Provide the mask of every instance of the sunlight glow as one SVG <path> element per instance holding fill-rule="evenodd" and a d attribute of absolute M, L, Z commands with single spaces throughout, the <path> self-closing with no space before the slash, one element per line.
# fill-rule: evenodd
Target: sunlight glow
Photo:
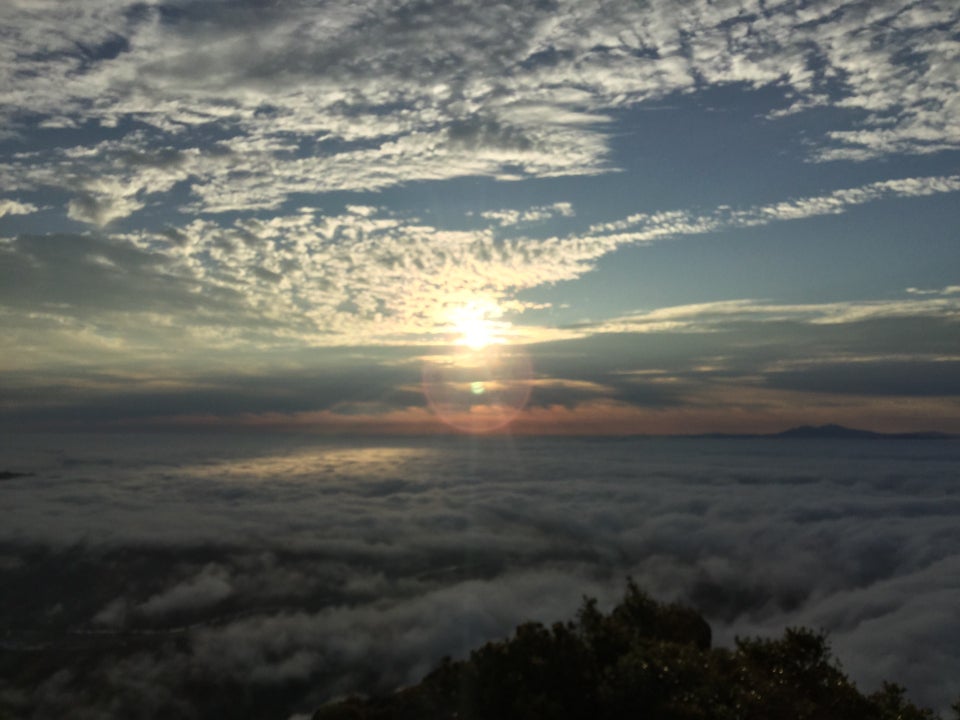
<path fill-rule="evenodd" d="M 529 356 L 522 347 L 514 343 L 511 323 L 502 319 L 506 310 L 491 298 L 452 298 L 444 309 L 443 330 L 452 346 L 449 353 L 424 358 L 422 377 L 423 392 L 430 409 L 441 422 L 457 431 L 474 434 L 500 431 L 507 427 L 526 407 L 532 388 L 532 368 Z"/>
<path fill-rule="evenodd" d="M 457 337 L 456 344 L 465 346 L 474 351 L 482 350 L 493 344 L 503 344 L 506 340 L 499 334 L 507 324 L 497 319 L 502 315 L 502 311 L 495 303 L 488 301 L 470 303 L 455 309 L 450 313 L 452 328 Z"/>

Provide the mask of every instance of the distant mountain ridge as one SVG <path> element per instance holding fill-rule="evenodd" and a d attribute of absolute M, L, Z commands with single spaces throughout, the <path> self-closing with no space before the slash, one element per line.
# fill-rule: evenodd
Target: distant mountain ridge
<path fill-rule="evenodd" d="M 945 433 L 935 432 L 885 433 L 847 427 L 836 424 L 828 424 L 819 426 L 800 426 L 772 435 L 772 437 L 785 438 L 799 438 L 803 439 L 812 438 L 863 439 L 946 439 L 956 437 Z"/>
<path fill-rule="evenodd" d="M 714 433 L 696 436 L 710 438 L 761 438 L 784 439 L 857 439 L 898 440 L 909 439 L 936 440 L 955 439 L 959 436 L 935 431 L 900 433 L 885 433 L 847 427 L 837 424 L 827 424 L 818 426 L 805 425 L 792 428 L 778 433 L 764 434 L 734 434 Z"/>

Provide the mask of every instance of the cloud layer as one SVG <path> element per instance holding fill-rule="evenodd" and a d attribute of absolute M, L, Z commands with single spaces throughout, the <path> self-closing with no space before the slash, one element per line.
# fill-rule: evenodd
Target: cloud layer
<path fill-rule="evenodd" d="M 303 712 L 330 695 L 414 682 L 444 654 L 460 655 L 486 639 L 502 636 L 523 619 L 558 620 L 573 613 L 585 592 L 608 604 L 618 596 L 627 573 L 660 598 L 690 601 L 710 618 L 719 642 L 730 643 L 734 634 L 776 633 L 796 623 L 827 630 L 847 672 L 868 692 L 887 677 L 907 685 L 914 699 L 943 708 L 960 690 L 950 669 L 959 663 L 956 619 L 959 498 L 951 482 L 957 447 L 950 442 L 807 443 L 803 441 L 606 440 L 582 441 L 479 439 L 350 444 L 289 439 L 281 448 L 275 440 L 171 437 L 124 442 L 33 438 L 20 444 L 17 467 L 37 474 L 0 483 L 10 518 L 2 533 L 4 586 L 14 589 L 4 615 L 13 623 L 3 642 L 17 658 L 33 652 L 31 688 L 7 680 L 3 703 L 38 708 L 31 717 L 49 717 L 68 704 L 77 713 L 130 709 L 167 708 L 178 695 L 187 707 L 204 699 L 185 689 L 198 678 L 217 687 L 249 687 L 248 700 L 285 687 L 269 707 Z M 60 648 L 83 641 L 86 668 L 70 665 Z M 35 601 L 16 604 L 20 589 Z"/>

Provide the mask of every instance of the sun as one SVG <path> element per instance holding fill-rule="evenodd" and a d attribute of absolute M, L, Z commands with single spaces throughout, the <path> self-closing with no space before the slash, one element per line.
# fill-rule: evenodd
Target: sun
<path fill-rule="evenodd" d="M 504 324 L 495 319 L 501 315 L 502 311 L 493 303 L 486 302 L 482 303 L 471 303 L 454 309 L 451 313 L 452 329 L 457 336 L 456 343 L 475 351 L 480 351 L 494 344 L 500 344 L 505 341 L 499 334 Z"/>
<path fill-rule="evenodd" d="M 468 347 L 474 350 L 481 350 L 485 348 L 494 341 L 494 333 L 488 322 L 482 318 L 466 318 L 457 324 L 456 329 L 459 335 L 459 343 Z"/>
<path fill-rule="evenodd" d="M 424 395 L 431 410 L 441 422 L 460 432 L 475 433 L 493 433 L 505 429 L 526 407 L 532 388 L 532 367 L 529 357 L 522 347 L 514 342 L 511 322 L 504 319 L 505 309 L 491 298 L 452 298 L 444 305 L 442 329 L 450 352 L 426 357 L 422 373 L 422 384 Z"/>

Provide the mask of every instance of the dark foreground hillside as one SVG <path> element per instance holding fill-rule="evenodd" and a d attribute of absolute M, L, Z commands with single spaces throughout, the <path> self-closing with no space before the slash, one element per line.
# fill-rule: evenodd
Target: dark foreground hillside
<path fill-rule="evenodd" d="M 520 625 L 511 639 L 486 644 L 463 661 L 446 660 L 419 684 L 385 697 L 348 700 L 323 707 L 315 713 L 314 720 L 512 720 L 649 718 L 659 720 L 801 720 L 931 720 L 940 716 L 906 701 L 903 688 L 889 682 L 871 696 L 860 693 L 832 657 L 825 636 L 803 629 L 787 629 L 782 638 L 738 640 L 735 649 L 711 648 L 711 628 L 697 612 L 683 606 L 658 604 L 630 583 L 624 600 L 607 615 L 597 610 L 595 602 L 587 599 L 574 622 L 554 624 L 550 629 L 536 622 Z M 954 714 L 960 720 L 960 699 Z"/>

